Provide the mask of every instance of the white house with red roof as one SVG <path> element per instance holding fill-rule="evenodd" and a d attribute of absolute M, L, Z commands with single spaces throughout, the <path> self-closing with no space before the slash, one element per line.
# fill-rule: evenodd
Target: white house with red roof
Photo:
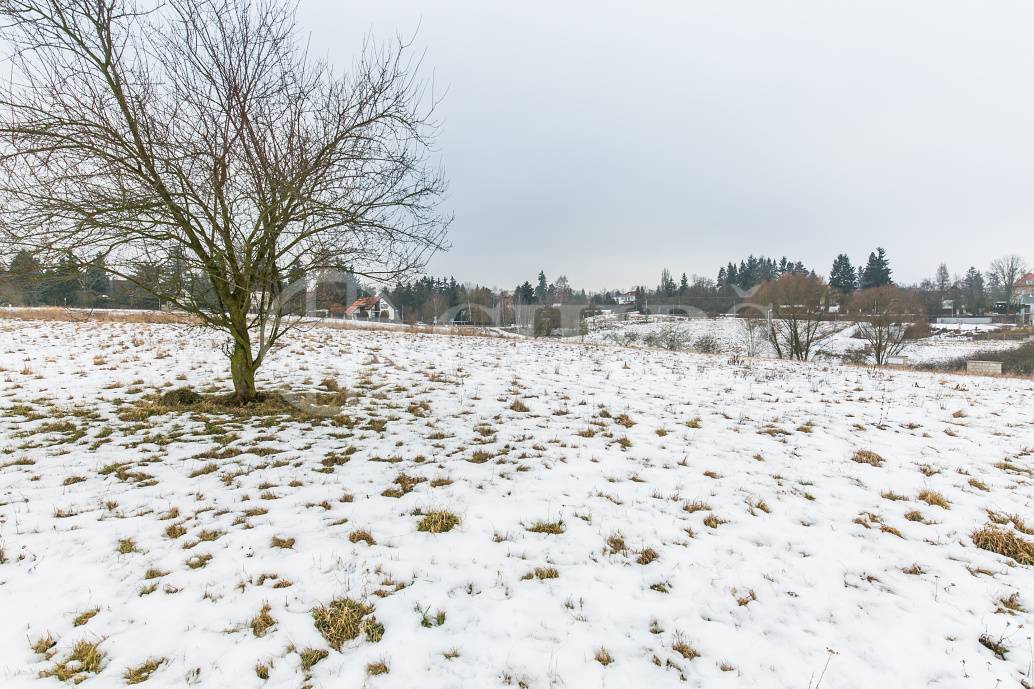
<path fill-rule="evenodd" d="M 1034 272 L 1021 276 L 1014 285 L 1014 298 L 1017 302 L 1028 303 L 1034 298 Z"/>
<path fill-rule="evenodd" d="M 354 320 L 387 320 L 392 321 L 396 320 L 396 309 L 382 294 L 360 298 L 355 301 L 344 310 L 344 317 Z"/>

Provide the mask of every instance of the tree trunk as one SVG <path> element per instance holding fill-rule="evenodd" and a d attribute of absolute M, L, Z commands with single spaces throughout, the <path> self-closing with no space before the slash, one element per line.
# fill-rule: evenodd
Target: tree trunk
<path fill-rule="evenodd" d="M 244 404 L 255 401 L 259 398 L 255 382 L 255 375 L 257 367 L 252 357 L 249 343 L 235 340 L 233 351 L 230 358 L 231 374 L 235 392 L 234 397 L 237 402 Z"/>

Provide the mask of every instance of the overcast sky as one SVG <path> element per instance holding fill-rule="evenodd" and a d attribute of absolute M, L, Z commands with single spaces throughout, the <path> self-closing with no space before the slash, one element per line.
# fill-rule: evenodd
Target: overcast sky
<path fill-rule="evenodd" d="M 508 289 L 543 269 L 550 279 L 565 273 L 577 288 L 656 285 L 662 268 L 714 277 L 720 264 L 749 254 L 787 255 L 826 275 L 836 253 L 847 252 L 856 263 L 878 245 L 886 246 L 897 279 L 908 283 L 932 274 L 940 261 L 961 274 L 971 263 L 982 269 L 997 255 L 1016 252 L 1034 261 L 1034 5 L 1028 0 L 824 0 L 721 0 L 670 2 L 428 0 L 300 0 L 300 20 L 315 49 L 343 67 L 349 63 L 365 33 L 384 39 L 418 29 L 417 46 L 426 51 L 427 75 L 449 90 L 440 111 L 444 126 L 438 147 L 451 184 L 445 206 L 455 214 L 450 251 L 431 260 L 429 272 Z"/>

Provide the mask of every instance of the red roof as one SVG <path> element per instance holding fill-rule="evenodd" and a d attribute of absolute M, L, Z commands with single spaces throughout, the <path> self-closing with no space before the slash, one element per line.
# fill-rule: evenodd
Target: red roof
<path fill-rule="evenodd" d="M 361 309 L 370 309 L 377 305 L 381 299 L 379 296 L 371 296 L 358 299 L 346 308 L 345 315 L 351 315 Z"/>
<path fill-rule="evenodd" d="M 1028 273 L 1020 277 L 1017 281 L 1015 286 L 1022 286 L 1034 283 L 1034 272 Z"/>

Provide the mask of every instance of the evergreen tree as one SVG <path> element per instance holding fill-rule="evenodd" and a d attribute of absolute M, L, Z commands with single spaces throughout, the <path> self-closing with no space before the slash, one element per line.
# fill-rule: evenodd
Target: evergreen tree
<path fill-rule="evenodd" d="M 674 296 L 676 288 L 676 284 L 668 268 L 664 268 L 662 271 L 661 280 L 658 290 L 658 294 L 668 297 Z"/>
<path fill-rule="evenodd" d="M 937 268 L 934 280 L 935 285 L 938 292 L 941 297 L 946 293 L 951 286 L 951 278 L 946 264 L 942 263 Z"/>
<path fill-rule="evenodd" d="M 829 283 L 830 287 L 844 294 L 852 292 L 857 288 L 857 277 L 856 272 L 850 261 L 849 257 L 845 254 L 841 253 L 835 258 L 829 278 Z"/>
<path fill-rule="evenodd" d="M 27 305 L 35 305 L 39 303 L 40 296 L 39 292 L 43 275 L 42 265 L 28 251 L 19 251 L 13 258 L 8 271 L 9 284 L 20 294 L 21 301 Z"/>
<path fill-rule="evenodd" d="M 535 297 L 535 291 L 530 282 L 526 281 L 523 284 L 518 286 L 515 291 L 515 295 L 520 303 L 525 304 L 531 303 Z"/>
<path fill-rule="evenodd" d="M 871 253 L 862 275 L 860 282 L 860 288 L 865 289 L 893 284 L 891 277 L 891 271 L 885 250 L 880 246 L 875 253 Z"/>
<path fill-rule="evenodd" d="M 548 291 L 548 285 L 544 271 L 540 271 L 538 278 L 537 285 L 535 288 L 534 296 L 539 303 L 545 303 Z"/>
<path fill-rule="evenodd" d="M 975 267 L 970 267 L 962 281 L 963 297 L 966 304 L 967 311 L 972 314 L 978 314 L 982 313 L 986 306 L 986 297 L 984 279 L 980 271 L 976 270 Z"/>
<path fill-rule="evenodd" d="M 82 280 L 83 288 L 89 292 L 91 301 L 95 303 L 102 298 L 109 296 L 110 290 L 110 279 L 105 267 L 105 262 L 103 254 L 98 254 L 85 265 Z"/>
<path fill-rule="evenodd" d="M 684 271 L 681 276 L 678 292 L 679 294 L 684 296 L 689 290 L 689 284 L 687 276 Z"/>

